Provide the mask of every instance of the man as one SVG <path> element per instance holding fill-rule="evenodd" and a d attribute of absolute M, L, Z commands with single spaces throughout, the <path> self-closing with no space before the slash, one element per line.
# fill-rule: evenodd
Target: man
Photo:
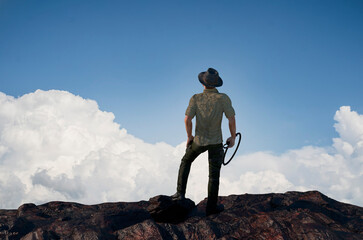
<path fill-rule="evenodd" d="M 236 134 L 235 112 L 232 106 L 230 98 L 225 94 L 219 93 L 216 87 L 222 86 L 223 82 L 218 73 L 215 69 L 210 68 L 205 72 L 201 72 L 198 76 L 199 80 L 204 87 L 204 93 L 196 94 L 191 98 L 185 114 L 185 124 L 187 135 L 187 148 L 184 157 L 182 158 L 179 170 L 177 186 L 177 193 L 172 196 L 173 199 L 184 199 L 186 190 L 187 182 L 192 162 L 202 153 L 208 150 L 209 169 L 208 198 L 206 212 L 206 216 L 223 211 L 224 207 L 217 204 L 218 196 L 220 171 L 224 155 L 222 134 L 221 125 L 223 112 L 229 121 L 229 128 L 231 135 L 227 140 L 230 148 L 234 146 Z M 192 134 L 192 120 L 196 116 L 195 138 Z"/>

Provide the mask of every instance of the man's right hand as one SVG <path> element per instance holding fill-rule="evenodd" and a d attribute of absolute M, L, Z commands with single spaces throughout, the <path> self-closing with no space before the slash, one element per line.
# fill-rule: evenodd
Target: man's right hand
<path fill-rule="evenodd" d="M 195 136 L 190 136 L 189 138 L 188 136 L 186 147 L 187 147 L 192 144 L 194 137 Z"/>

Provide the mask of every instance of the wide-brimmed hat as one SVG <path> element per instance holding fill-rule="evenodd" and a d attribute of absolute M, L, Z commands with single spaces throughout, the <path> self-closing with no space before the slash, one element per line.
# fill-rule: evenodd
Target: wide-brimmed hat
<path fill-rule="evenodd" d="M 223 85 L 223 81 L 219 76 L 218 71 L 212 68 L 207 68 L 209 69 L 205 72 L 201 72 L 198 76 L 200 82 L 207 87 L 219 87 Z"/>

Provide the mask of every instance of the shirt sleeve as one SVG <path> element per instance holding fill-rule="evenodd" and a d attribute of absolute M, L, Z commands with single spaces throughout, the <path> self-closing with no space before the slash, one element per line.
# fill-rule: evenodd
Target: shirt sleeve
<path fill-rule="evenodd" d="M 227 118 L 235 116 L 235 112 L 233 106 L 232 108 L 232 103 L 230 99 L 226 94 L 223 102 L 223 110 L 225 114 L 225 115 Z"/>
<path fill-rule="evenodd" d="M 190 99 L 189 104 L 186 110 L 185 115 L 186 115 L 192 118 L 196 115 L 196 106 L 195 95 Z"/>

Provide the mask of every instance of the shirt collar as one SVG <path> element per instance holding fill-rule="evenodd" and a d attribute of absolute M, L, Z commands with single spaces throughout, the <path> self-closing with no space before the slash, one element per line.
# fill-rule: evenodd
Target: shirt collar
<path fill-rule="evenodd" d="M 217 89 L 215 88 L 211 89 L 204 89 L 203 93 L 219 93 Z"/>

